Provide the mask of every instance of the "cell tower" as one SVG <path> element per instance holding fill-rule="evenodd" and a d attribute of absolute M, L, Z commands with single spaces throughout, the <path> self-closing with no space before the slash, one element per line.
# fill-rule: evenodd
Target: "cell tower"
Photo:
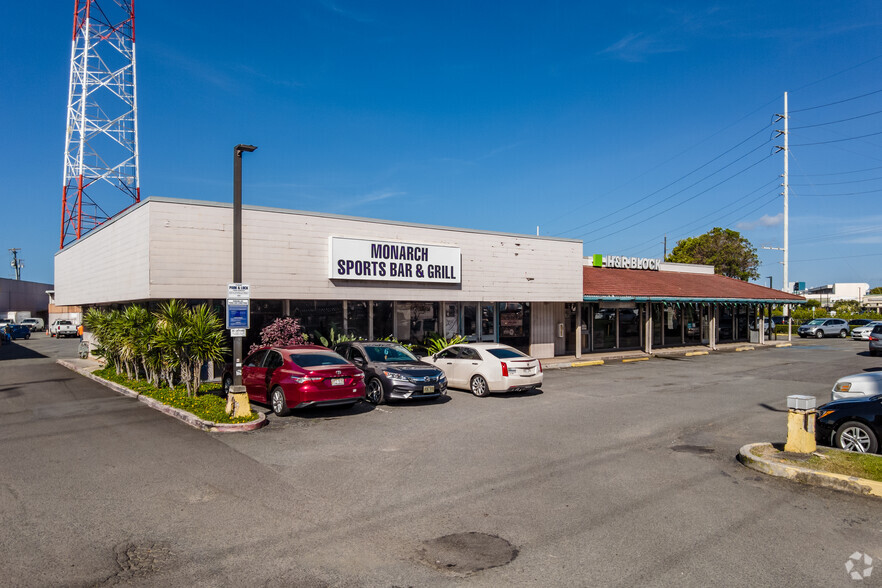
<path fill-rule="evenodd" d="M 138 161 L 134 0 L 75 0 L 65 147 L 60 248 L 64 247 L 103 223 L 115 214 L 140 201 Z"/>

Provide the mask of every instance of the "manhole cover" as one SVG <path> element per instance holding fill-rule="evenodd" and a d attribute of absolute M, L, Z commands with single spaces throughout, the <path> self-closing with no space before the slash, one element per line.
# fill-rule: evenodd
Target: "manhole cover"
<path fill-rule="evenodd" d="M 709 454 L 714 453 L 714 449 L 709 447 L 697 445 L 676 445 L 671 447 L 671 451 L 698 454 Z"/>
<path fill-rule="evenodd" d="M 469 532 L 448 535 L 435 539 L 424 541 L 418 552 L 420 558 L 425 564 L 440 570 L 466 575 L 483 570 L 508 564 L 518 555 L 518 550 L 509 542 L 497 536 L 478 532 Z"/>

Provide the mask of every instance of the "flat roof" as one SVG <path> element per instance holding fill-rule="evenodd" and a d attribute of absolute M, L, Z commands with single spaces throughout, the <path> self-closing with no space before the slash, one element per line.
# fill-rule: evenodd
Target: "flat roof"
<path fill-rule="evenodd" d="M 804 297 L 717 274 L 691 273 L 604 268 L 583 266 L 583 300 L 587 302 L 600 301 L 625 301 L 644 302 L 648 301 L 756 303 L 800 304 L 806 301 Z"/>

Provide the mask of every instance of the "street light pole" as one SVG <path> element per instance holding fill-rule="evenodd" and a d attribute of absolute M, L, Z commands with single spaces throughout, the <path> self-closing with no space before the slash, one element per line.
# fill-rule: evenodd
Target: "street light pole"
<path fill-rule="evenodd" d="M 255 151 L 257 146 L 240 144 L 234 147 L 234 184 L 233 207 L 233 284 L 240 284 L 242 280 L 242 153 Z M 242 384 L 243 343 L 241 336 L 234 336 L 233 341 L 233 359 L 234 363 L 233 376 L 233 383 L 231 387 L 227 405 L 227 412 L 235 416 L 246 416 L 250 414 L 250 407 L 245 388 Z"/>

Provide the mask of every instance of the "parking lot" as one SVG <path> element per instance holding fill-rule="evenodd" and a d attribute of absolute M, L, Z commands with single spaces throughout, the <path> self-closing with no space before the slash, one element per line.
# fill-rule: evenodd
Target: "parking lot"
<path fill-rule="evenodd" d="M 50 372 L 51 356 L 75 351 L 76 343 L 35 338 L 21 344 L 38 356 L 13 360 L 0 376 L 0 391 L 13 388 L 43 402 L 40 409 L 0 395 L 0 417 L 8 446 L 17 453 L 0 458 L 0 469 L 16 474 L 4 487 L 16 497 L 4 511 L 3 544 L 40 546 L 31 554 L 14 547 L 13 583 L 27 586 L 27 570 L 44 562 L 56 567 L 73 558 L 77 563 L 74 585 L 120 580 L 118 545 L 161 545 L 162 563 L 145 576 L 152 584 L 357 586 L 722 585 L 842 585 L 849 581 L 843 566 L 855 550 L 882 559 L 882 528 L 879 501 L 763 476 L 736 463 L 737 450 L 748 442 L 785 440 L 787 394 L 810 394 L 825 402 L 833 382 L 841 375 L 882 368 L 879 359 L 868 356 L 866 343 L 848 339 L 794 340 L 794 346 L 547 371 L 541 392 L 476 397 L 455 389 L 442 401 L 306 411 L 282 419 L 270 414 L 268 427 L 246 434 L 204 434 L 67 373 L 57 385 L 27 374 L 28 365 Z M 56 407 L 89 402 L 89 419 L 55 420 L 53 437 L 62 436 L 81 458 L 72 461 L 41 449 L 42 436 L 27 435 L 22 427 Z M 434 540 L 454 534 L 502 538 L 517 551 L 511 562 L 480 571 L 479 548 L 438 552 Z M 52 525 L 53 515 L 77 521 L 76 533 L 52 533 L 37 541 L 40 526 Z M 78 491 L 65 492 L 65 484 L 92 489 L 88 518 L 76 516 Z M 41 584 L 68 583 L 44 572 Z M 45 554 L 63 539 L 70 542 L 48 559 Z M 92 450 L 103 456 L 96 462 L 81 457 Z M 882 574 L 862 584 L 882 585 Z"/>

